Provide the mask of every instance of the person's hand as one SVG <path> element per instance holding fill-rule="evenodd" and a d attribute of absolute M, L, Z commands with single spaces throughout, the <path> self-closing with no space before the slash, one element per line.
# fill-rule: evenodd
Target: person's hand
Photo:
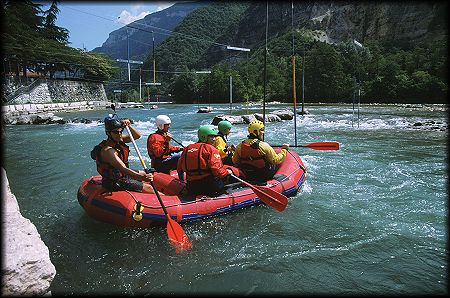
<path fill-rule="evenodd" d="M 144 173 L 143 179 L 141 179 L 148 182 L 152 182 L 153 180 L 153 174 L 151 173 Z"/>
<path fill-rule="evenodd" d="M 122 126 L 124 127 L 129 126 L 131 125 L 131 121 L 127 118 L 125 118 L 121 120 Z"/>
<path fill-rule="evenodd" d="M 281 148 L 287 150 L 289 149 L 289 144 L 283 144 Z"/>
<path fill-rule="evenodd" d="M 170 141 L 172 139 L 172 135 L 171 134 L 167 132 L 166 134 L 165 132 L 165 138 L 166 142 Z"/>

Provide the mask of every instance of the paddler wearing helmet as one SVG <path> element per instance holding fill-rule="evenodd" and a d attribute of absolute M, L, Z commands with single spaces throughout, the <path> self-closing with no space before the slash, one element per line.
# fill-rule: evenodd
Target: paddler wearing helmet
<path fill-rule="evenodd" d="M 258 120 L 252 120 L 248 126 L 248 130 L 249 134 L 246 139 L 237 145 L 232 159 L 234 164 L 242 170 L 248 180 L 258 182 L 264 182 L 271 179 L 275 173 L 276 169 L 276 166 L 282 163 L 286 157 L 289 146 L 288 144 L 283 144 L 281 151 L 277 154 L 274 150 L 268 143 L 264 142 L 264 123 Z"/>
<path fill-rule="evenodd" d="M 171 119 L 166 115 L 158 115 L 155 120 L 155 122 L 157 129 L 155 133 L 149 135 L 147 142 L 147 150 L 148 154 L 151 159 L 151 166 L 158 172 L 169 174 L 171 170 L 177 169 L 177 162 L 181 155 L 181 151 L 180 147 L 171 145 L 170 142 L 173 136 L 168 132 L 171 125 Z"/>
<path fill-rule="evenodd" d="M 218 123 L 218 136 L 215 140 L 214 144 L 213 144 L 218 150 L 222 160 L 223 164 L 228 165 L 233 165 L 232 158 L 233 153 L 235 149 L 235 148 L 234 144 L 228 145 L 228 135 L 230 134 L 232 126 L 231 122 L 227 120 L 223 120 Z"/>
<path fill-rule="evenodd" d="M 211 125 L 201 125 L 198 130 L 198 141 L 185 147 L 179 160 L 177 170 L 180 178 L 185 173 L 187 182 L 186 187 L 189 195 L 193 196 L 200 195 L 216 196 L 223 192 L 224 185 L 233 181 L 229 178 L 229 174 L 233 173 L 239 177 L 240 173 L 238 169 L 230 166 L 224 166 L 221 159 L 219 152 L 213 145 L 218 133 L 215 127 Z"/>
<path fill-rule="evenodd" d="M 128 166 L 129 146 L 125 144 L 131 142 L 131 136 L 123 134 L 124 128 L 128 127 L 135 140 L 142 136 L 138 130 L 131 126 L 131 122 L 128 118 L 119 120 L 116 115 L 110 115 L 104 119 L 105 132 L 108 137 L 95 147 L 91 152 L 91 156 L 96 162 L 98 172 L 102 177 L 102 185 L 109 191 L 127 190 L 132 191 L 148 193 L 154 193 L 153 189 L 150 184 L 143 183 L 143 181 L 153 181 L 153 175 L 144 171 L 130 169 Z"/>

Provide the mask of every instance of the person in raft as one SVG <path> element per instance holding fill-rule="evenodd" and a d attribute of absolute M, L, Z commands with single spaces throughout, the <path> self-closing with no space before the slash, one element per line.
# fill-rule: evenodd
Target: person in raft
<path fill-rule="evenodd" d="M 181 151 L 180 147 L 171 145 L 170 142 L 172 138 L 168 131 L 171 125 L 171 121 L 169 117 L 165 115 L 158 115 L 156 118 L 157 131 L 149 136 L 147 140 L 147 150 L 148 154 L 151 159 L 151 166 L 158 172 L 169 174 L 171 170 L 175 170 L 177 167 L 177 162 L 181 155 Z"/>
<path fill-rule="evenodd" d="M 246 178 L 252 181 L 259 182 L 264 182 L 273 178 L 276 170 L 276 166 L 282 163 L 286 157 L 289 146 L 288 144 L 283 144 L 281 151 L 277 154 L 274 150 L 268 143 L 264 142 L 264 124 L 258 120 L 254 120 L 249 123 L 248 128 L 249 136 L 248 134 L 247 139 L 238 144 L 232 158 L 234 164 L 244 173 Z"/>
<path fill-rule="evenodd" d="M 235 149 L 234 145 L 227 146 L 228 137 L 229 133 L 230 135 L 232 125 L 229 121 L 225 120 L 223 120 L 218 123 L 218 137 L 216 137 L 213 145 L 217 148 L 221 157 L 223 164 L 228 165 L 233 165 L 232 158 L 233 153 Z"/>
<path fill-rule="evenodd" d="M 144 183 L 142 181 L 153 182 L 153 175 L 144 171 L 130 169 L 128 164 L 129 148 L 126 144 L 132 141 L 130 135 L 123 135 L 123 130 L 127 125 L 135 139 L 139 139 L 141 135 L 139 131 L 132 127 L 129 119 L 118 120 L 116 115 L 104 118 L 105 132 L 108 137 L 107 140 L 103 140 L 100 144 L 96 145 L 91 152 L 91 156 L 96 162 L 98 172 L 102 177 L 102 185 L 109 191 L 127 190 L 131 191 L 149 193 L 154 193 L 153 189 L 150 184 Z"/>
<path fill-rule="evenodd" d="M 178 161 L 177 171 L 180 178 L 186 173 L 186 186 L 188 194 L 192 196 L 201 195 L 215 196 L 221 194 L 225 185 L 236 181 L 229 175 L 233 173 L 236 177 L 241 175 L 240 170 L 234 167 L 223 165 L 219 152 L 213 145 L 218 133 L 214 126 L 210 125 L 202 125 L 198 130 L 198 142 L 189 145 L 184 148 L 181 157 Z"/>

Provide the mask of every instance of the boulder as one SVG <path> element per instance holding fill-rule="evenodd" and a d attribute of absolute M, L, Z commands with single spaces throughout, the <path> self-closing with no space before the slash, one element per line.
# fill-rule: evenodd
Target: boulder
<path fill-rule="evenodd" d="M 233 124 L 241 124 L 245 123 L 243 116 L 224 115 L 218 115 L 214 117 L 211 124 L 214 125 L 218 125 L 219 122 L 223 120 L 226 120 Z"/>
<path fill-rule="evenodd" d="M 294 112 L 293 112 L 289 110 L 276 110 L 270 113 L 276 115 L 282 120 L 292 120 L 294 116 Z"/>
<path fill-rule="evenodd" d="M 271 114 L 266 114 L 265 117 L 266 122 L 280 122 L 281 120 L 281 118 L 277 115 L 270 113 Z M 263 115 L 258 113 L 257 113 L 255 114 L 254 114 L 256 119 L 260 121 L 263 121 Z"/>
<path fill-rule="evenodd" d="M 15 197 L 11 192 L 5 171 L 2 167 L 2 210 L 2 241 L 3 245 L 2 250 L 2 296 L 39 296 L 51 294 L 49 290 L 50 285 L 54 278 L 56 273 L 56 269 L 50 260 L 48 248 L 42 240 L 36 228 L 29 219 L 24 218 L 20 213 L 18 202 Z"/>

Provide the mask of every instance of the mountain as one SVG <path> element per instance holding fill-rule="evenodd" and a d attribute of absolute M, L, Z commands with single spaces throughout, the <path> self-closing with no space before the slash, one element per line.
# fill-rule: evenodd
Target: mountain
<path fill-rule="evenodd" d="M 265 43 L 266 9 L 266 2 L 262 1 L 249 2 L 231 1 L 199 1 L 195 2 L 180 2 L 164 10 L 148 15 L 144 18 L 112 32 L 102 46 L 92 51 L 106 53 L 115 59 L 127 57 L 127 29 L 129 36 L 130 59 L 145 61 L 152 53 L 152 30 L 154 30 L 155 48 L 161 53 L 158 47 L 162 44 L 162 52 L 167 53 L 167 49 L 187 52 L 185 47 L 192 48 L 190 52 L 195 55 L 188 57 L 190 62 L 201 60 L 198 66 L 188 62 L 189 67 L 208 67 L 228 57 L 223 45 L 247 48 L 253 51 Z M 367 40 L 377 40 L 402 47 L 412 47 L 416 45 L 431 45 L 436 41 L 448 38 L 447 27 L 448 19 L 446 1 L 417 1 L 405 2 L 397 1 L 367 2 L 349 1 L 294 1 L 293 24 L 296 30 L 310 30 L 317 40 L 329 43 L 339 43 L 354 39 L 364 44 Z M 292 1 L 287 1 L 269 2 L 268 39 L 276 38 L 292 30 Z M 179 64 L 186 56 L 179 53 L 176 55 L 166 55 L 158 57 L 158 63 L 163 66 Z M 222 44 L 222 50 L 217 46 Z"/>
<path fill-rule="evenodd" d="M 92 52 L 104 53 L 110 56 L 114 59 L 126 59 L 128 48 L 130 49 L 130 59 L 135 60 L 143 60 L 152 50 L 153 44 L 152 37 L 154 37 L 155 48 L 162 42 L 170 36 L 173 29 L 188 15 L 193 11 L 202 7 L 209 5 L 209 1 L 183 1 L 175 4 L 168 8 L 161 11 L 150 14 L 141 19 L 110 33 L 108 38 L 101 46 L 92 50 Z"/>
<path fill-rule="evenodd" d="M 146 90 L 148 94 L 173 94 L 178 102 L 192 102 L 198 97 L 222 100 L 227 98 L 229 76 L 233 75 L 235 97 L 239 100 L 269 98 L 273 100 L 283 100 L 290 97 L 290 59 L 294 49 L 296 56 L 302 56 L 304 61 L 296 61 L 298 69 L 303 65 L 306 70 L 304 88 L 309 100 L 347 100 L 353 96 L 356 84 L 361 81 L 364 85 L 361 92 L 366 99 L 375 102 L 410 102 L 415 101 L 440 102 L 447 97 L 447 61 L 446 56 L 448 33 L 448 4 L 443 1 L 379 1 L 295 1 L 293 7 L 291 1 L 266 2 L 262 1 L 211 1 L 206 5 L 191 10 L 173 29 L 168 37 L 155 48 L 156 69 L 153 68 L 152 51 L 142 52 L 142 78 L 139 71 L 132 72 L 131 76 L 136 83 L 140 78 L 144 82 L 151 81 L 156 72 L 161 87 Z M 263 95 L 263 70 L 266 66 L 265 51 L 267 22 L 267 95 Z M 192 70 L 213 70 L 212 76 L 196 76 Z M 250 52 L 239 52 L 227 50 L 227 46 L 250 49 Z M 111 81 L 110 90 L 120 81 Z M 122 37 L 122 45 L 126 43 L 126 32 Z M 147 42 L 149 33 L 144 31 L 147 37 L 139 42 Z M 135 43 L 129 52 L 136 53 Z M 363 44 L 357 52 L 355 44 Z M 295 38 L 294 47 L 292 41 L 293 30 Z"/>
<path fill-rule="evenodd" d="M 314 33 L 316 39 L 324 42 L 336 44 L 355 39 L 363 44 L 370 40 L 375 40 L 401 47 L 409 48 L 419 45 L 431 45 L 435 42 L 444 40 L 448 38 L 448 7 L 446 1 L 430 2 L 426 1 L 422 2 L 414 1 L 410 2 L 394 1 L 377 2 L 373 1 L 360 2 L 354 1 L 306 1 L 294 2 L 293 16 L 292 17 L 292 1 L 269 2 L 268 25 L 268 40 L 276 38 L 292 30 L 292 18 L 295 30 L 308 30 Z M 233 31 L 225 32 L 216 42 L 231 44 L 238 47 L 249 48 L 253 51 L 265 44 L 266 16 L 267 7 L 265 2 L 255 2 L 249 7 Z M 218 60 L 208 62 L 214 64 Z M 223 55 L 218 59 L 224 59 Z"/>

